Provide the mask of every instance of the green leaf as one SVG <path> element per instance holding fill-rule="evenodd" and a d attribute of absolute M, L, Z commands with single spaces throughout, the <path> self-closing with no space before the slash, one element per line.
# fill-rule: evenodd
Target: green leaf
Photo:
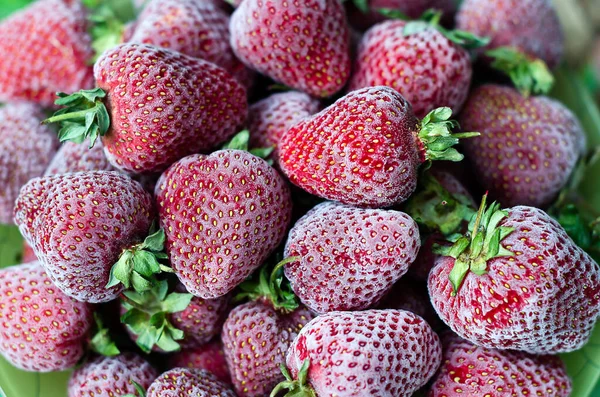
<path fill-rule="evenodd" d="M 241 131 L 237 134 L 228 142 L 223 145 L 222 149 L 226 149 L 239 150 L 248 151 L 249 140 L 250 136 L 249 130 L 246 129 Z"/>
<path fill-rule="evenodd" d="M 352 0 L 353 3 L 356 7 L 358 9 L 363 13 L 368 13 L 369 11 L 369 7 L 368 0 Z"/>
<path fill-rule="evenodd" d="M 130 280 L 130 275 L 133 269 L 133 253 L 129 250 L 125 250 L 115 265 L 111 269 L 109 277 L 109 281 L 105 288 L 110 288 L 122 283 L 126 288 L 130 288 L 131 285 Z"/>
<path fill-rule="evenodd" d="M 452 296 L 457 295 L 457 292 L 461 285 L 468 272 L 469 268 L 468 264 L 462 260 L 456 259 L 453 267 L 449 275 L 449 279 L 453 288 Z"/>
<path fill-rule="evenodd" d="M 376 11 L 382 15 L 390 19 L 402 20 L 407 21 L 411 20 L 411 18 L 409 17 L 404 13 L 397 9 L 385 8 L 378 8 Z M 403 33 L 406 35 L 406 32 Z"/>
<path fill-rule="evenodd" d="M 98 312 L 94 312 L 94 315 L 96 332 L 92 338 L 90 342 L 90 346 L 92 350 L 99 354 L 106 356 L 115 356 L 120 354 L 119 350 L 115 343 L 110 336 L 109 329 L 105 328 L 103 324 L 102 320 Z"/>
<path fill-rule="evenodd" d="M 164 312 L 171 313 L 181 312 L 181 311 L 185 310 L 190 303 L 194 295 L 187 293 L 170 293 L 165 299 L 162 303 L 162 307 Z"/>
<path fill-rule="evenodd" d="M 163 251 L 166 237 L 163 229 L 159 229 L 154 233 L 148 236 L 144 241 L 141 246 L 141 248 L 156 252 L 160 252 Z"/>
<path fill-rule="evenodd" d="M 258 157 L 263 159 L 267 159 L 273 152 L 275 148 L 276 147 L 268 147 L 266 148 L 258 148 L 250 149 L 249 152 L 254 155 Z"/>

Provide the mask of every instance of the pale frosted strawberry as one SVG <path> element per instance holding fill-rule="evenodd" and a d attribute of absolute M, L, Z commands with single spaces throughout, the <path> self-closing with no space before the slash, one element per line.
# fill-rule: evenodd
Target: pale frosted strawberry
<path fill-rule="evenodd" d="M 100 170 L 110 171 L 115 170 L 106 157 L 101 142 L 97 142 L 91 150 L 88 145 L 71 142 L 64 142 L 56 153 L 45 172 L 43 176 L 48 176 L 72 172 L 93 171 L 102 171 Z"/>
<path fill-rule="evenodd" d="M 203 370 L 197 369 L 175 368 L 160 375 L 151 385 L 147 391 L 147 397 L 236 397 L 236 394 L 226 385 L 209 372 Z"/>
<path fill-rule="evenodd" d="M 217 339 L 203 345 L 193 348 L 187 348 L 183 349 L 179 352 L 173 354 L 169 360 L 169 367 L 174 368 L 180 367 L 187 368 L 194 368 L 206 370 L 214 375 L 221 381 L 227 384 L 231 384 L 231 377 L 227 365 L 221 341 Z"/>

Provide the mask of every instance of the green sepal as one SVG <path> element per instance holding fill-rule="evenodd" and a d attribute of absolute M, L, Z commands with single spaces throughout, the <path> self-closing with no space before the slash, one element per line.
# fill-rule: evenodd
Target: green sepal
<path fill-rule="evenodd" d="M 257 148 L 249 149 L 250 134 L 249 130 L 245 129 L 236 134 L 233 138 L 222 146 L 222 149 L 240 150 L 247 151 L 256 156 L 261 158 L 266 159 L 270 156 L 274 149 L 274 147 L 264 148 Z"/>
<path fill-rule="evenodd" d="M 452 297 L 456 295 L 465 277 L 469 270 L 469 265 L 463 261 L 456 259 L 454 265 L 449 274 L 449 279 L 453 288 Z"/>
<path fill-rule="evenodd" d="M 352 0 L 352 1 L 356 8 L 362 12 L 363 13 L 368 13 L 369 11 L 369 7 L 368 0 Z"/>
<path fill-rule="evenodd" d="M 90 348 L 95 352 L 101 355 L 110 357 L 119 355 L 120 351 L 110 336 L 109 329 L 105 327 L 101 318 L 97 311 L 94 312 L 95 325 L 96 331 L 90 342 Z"/>
<path fill-rule="evenodd" d="M 135 381 L 131 379 L 130 382 L 130 383 L 134 385 L 134 387 L 136 390 L 136 394 L 129 394 L 121 396 L 122 397 L 146 397 L 146 393 L 142 386 L 138 383 Z"/>
<path fill-rule="evenodd" d="M 380 14 L 390 19 L 409 21 L 411 18 L 409 17 L 404 13 L 397 9 L 387 8 L 380 8 L 376 10 Z"/>
<path fill-rule="evenodd" d="M 90 14 L 91 27 L 90 31 L 90 35 L 92 39 L 92 46 L 95 55 L 91 61 L 92 65 L 105 51 L 115 47 L 121 43 L 125 25 L 115 14 L 111 8 L 103 4 L 98 4 Z"/>
<path fill-rule="evenodd" d="M 500 47 L 486 51 L 486 55 L 494 60 L 490 66 L 508 75 L 517 89 L 525 96 L 532 94 L 547 94 L 551 89 L 554 83 L 554 78 L 551 72 L 543 60 L 531 57 L 517 49 L 512 47 Z"/>
<path fill-rule="evenodd" d="M 308 383 L 308 372 L 310 365 L 309 359 L 305 359 L 298 373 L 298 380 L 294 380 L 284 363 L 280 363 L 280 369 L 285 379 L 285 380 L 276 385 L 269 397 L 275 397 L 284 391 L 287 390 L 286 394 L 282 397 L 317 397 L 316 393 Z"/>
<path fill-rule="evenodd" d="M 90 140 L 89 148 L 93 147 L 98 137 L 106 134 L 110 126 L 110 117 L 103 101 L 106 96 L 106 92 L 99 88 L 89 90 L 82 90 L 73 94 L 57 93 L 58 98 L 54 104 L 65 107 L 55 112 L 53 116 L 41 122 L 43 124 L 60 123 L 60 128 L 58 136 L 60 142 L 71 141 L 77 143 L 83 143 L 86 139 Z"/>

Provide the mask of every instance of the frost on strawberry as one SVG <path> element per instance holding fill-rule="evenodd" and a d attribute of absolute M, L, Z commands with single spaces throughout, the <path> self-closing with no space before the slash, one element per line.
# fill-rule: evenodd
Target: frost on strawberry
<path fill-rule="evenodd" d="M 101 142 L 97 142 L 90 150 L 86 144 L 79 144 L 72 142 L 64 142 L 56 153 L 52 160 L 45 171 L 43 176 L 48 176 L 72 172 L 95 171 L 111 171 L 115 170 L 106 157 Z"/>
<path fill-rule="evenodd" d="M 236 394 L 224 383 L 220 381 L 208 371 L 197 369 L 175 368 L 160 375 L 151 385 L 148 389 L 146 397 L 208 397 L 236 397 Z"/>

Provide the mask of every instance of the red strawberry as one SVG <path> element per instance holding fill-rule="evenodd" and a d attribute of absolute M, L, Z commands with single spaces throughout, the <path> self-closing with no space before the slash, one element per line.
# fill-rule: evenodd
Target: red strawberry
<path fill-rule="evenodd" d="M 98 135 L 102 136 L 106 156 L 113 166 L 130 173 L 145 173 L 160 172 L 179 159 L 193 153 L 208 151 L 227 140 L 245 120 L 247 113 L 245 90 L 224 70 L 211 63 L 174 52 L 140 44 L 123 44 L 104 53 L 94 66 L 94 72 L 99 88 L 70 95 L 62 94 L 57 104 L 67 106 L 45 122 L 63 122 L 63 128 L 59 136 L 63 140 L 72 140 L 80 142 L 89 136 L 92 144 Z M 94 122 L 89 126 L 83 126 L 86 117 L 93 118 Z"/>
<path fill-rule="evenodd" d="M 236 397 L 235 393 L 226 385 L 209 372 L 203 370 L 197 369 L 176 368 L 162 374 L 152 383 L 147 392 L 147 397 Z"/>
<path fill-rule="evenodd" d="M 195 155 L 187 157 L 174 164 L 161 176 L 156 189 L 156 198 L 159 209 L 160 222 L 166 233 L 167 251 L 173 268 L 181 281 L 189 292 L 205 299 L 212 299 L 225 295 L 252 273 L 272 252 L 284 238 L 291 217 L 291 199 L 288 187 L 282 177 L 263 160 L 244 151 L 234 150 L 221 150 L 208 155 Z"/>
<path fill-rule="evenodd" d="M 202 369 L 207 371 L 213 374 L 221 381 L 227 384 L 231 384 L 231 377 L 228 370 L 222 344 L 220 340 L 213 340 L 213 341 L 198 347 L 192 348 L 188 348 L 176 353 L 170 358 L 169 363 L 170 367 L 175 368 L 180 367 Z"/>
<path fill-rule="evenodd" d="M 450 128 L 455 123 L 449 120 L 452 111 L 448 108 L 435 109 L 420 122 L 415 115 L 408 101 L 390 87 L 372 87 L 352 92 L 319 113 L 300 122 L 283 135 L 279 147 L 280 166 L 292 182 L 312 194 L 349 205 L 371 207 L 387 207 L 405 200 L 415 191 L 418 167 L 427 160 L 440 159 L 461 160 L 463 156 L 450 147 L 458 142 L 458 137 L 466 137 L 474 134 L 450 135 Z"/>
<path fill-rule="evenodd" d="M 99 141 L 90 149 L 87 145 L 79 144 L 72 142 L 65 142 L 60 148 L 46 169 L 44 176 L 49 176 L 73 172 L 94 171 L 111 171 L 115 169 L 110 165 L 104 153 L 103 146 Z"/>
<path fill-rule="evenodd" d="M 439 371 L 428 394 L 429 397 L 468 396 L 546 396 L 567 397 L 571 395 L 571 381 L 560 358 L 548 355 L 540 356 L 514 351 L 502 351 L 476 346 L 448 332 L 442 337 L 443 343 L 443 360 Z"/>
<path fill-rule="evenodd" d="M 3 39 L 0 45 L 0 101 L 28 100 L 49 107 L 53 105 L 56 91 L 69 92 L 93 87 L 94 83 L 92 69 L 88 63 L 93 57 L 90 37 L 87 32 L 88 26 L 87 13 L 79 0 L 46 0 L 37 2 L 4 20 L 0 25 L 0 35 Z"/>
<path fill-rule="evenodd" d="M 414 33 L 409 33 L 409 28 L 426 22 L 406 22 L 399 19 L 378 24 L 365 33 L 360 44 L 352 77 L 349 84 L 349 91 L 372 86 L 390 86 L 400 93 L 411 103 L 415 115 L 421 118 L 434 109 L 443 106 L 447 106 L 458 112 L 462 107 L 468 95 L 472 74 L 471 60 L 468 52 L 432 26 L 425 25 Z"/>
<path fill-rule="evenodd" d="M 2 137 L 0 141 L 0 179 L 2 186 L 0 190 L 0 223 L 12 224 L 14 202 L 17 197 L 22 186 L 31 179 L 42 175 L 57 150 L 58 142 L 52 130 L 40 124 L 43 114 L 38 107 L 28 104 L 8 104 L 0 109 L 0 133 Z"/>
<path fill-rule="evenodd" d="M 288 314 L 284 314 L 269 303 L 255 301 L 238 306 L 231 311 L 223 327 L 222 334 L 225 356 L 232 379 L 236 393 L 241 397 L 261 397 L 267 395 L 283 378 L 278 365 L 284 361 L 286 351 L 302 327 L 313 318 L 313 314 L 303 306 Z"/>
<path fill-rule="evenodd" d="M 147 44 L 176 51 L 192 57 L 204 59 L 224 68 L 241 83 L 249 87 L 252 81 L 252 72 L 245 67 L 234 55 L 229 43 L 229 16 L 216 1 L 190 0 L 151 0 L 146 6 L 138 18 L 136 27 L 128 41 Z"/>
<path fill-rule="evenodd" d="M 290 128 L 306 117 L 308 117 L 317 112 L 319 108 L 319 101 L 303 93 L 292 91 L 274 94 L 250 106 L 247 125 L 250 132 L 250 147 L 257 148 L 264 148 L 275 147 L 272 156 L 276 160 L 278 157 L 278 150 L 277 146 L 283 134 Z"/>
<path fill-rule="evenodd" d="M 22 259 L 22 263 L 27 263 L 37 261 L 37 257 L 34 252 L 32 247 L 24 240 L 23 243 Z"/>
<path fill-rule="evenodd" d="M 500 211 L 498 203 L 485 208 L 485 196 L 480 210 L 469 228 L 470 238 L 460 236 L 452 247 L 446 247 L 430 273 L 428 283 L 432 304 L 444 322 L 462 337 L 478 345 L 489 348 L 522 350 L 536 355 L 571 351 L 579 348 L 587 341 L 600 311 L 600 269 L 590 256 L 574 244 L 562 227 L 543 211 L 532 207 L 519 206 Z"/>
<path fill-rule="evenodd" d="M 22 190 L 15 205 L 15 221 L 27 241 L 33 248 L 51 278 L 64 293 L 78 300 L 95 303 L 108 301 L 116 298 L 123 289 L 113 284 L 106 288 L 111 278 L 111 268 L 123 253 L 122 259 L 145 248 L 137 246 L 147 234 L 154 216 L 152 198 L 138 183 L 119 173 L 104 171 L 92 171 L 32 179 Z"/>
<path fill-rule="evenodd" d="M 291 230 L 285 248 L 285 256 L 297 258 L 285 265 L 285 275 L 289 279 L 293 291 L 306 306 L 319 313 L 340 310 L 360 310 L 373 306 L 390 290 L 392 286 L 407 270 L 416 257 L 420 246 L 419 231 L 415 222 L 407 215 L 399 211 L 355 208 L 330 202 L 326 202 L 318 205 L 297 222 Z"/>
<path fill-rule="evenodd" d="M 305 395 L 330 396 L 392 396 L 401 397 L 410 396 L 433 376 L 440 363 L 441 357 L 441 347 L 438 337 L 423 319 L 409 312 L 397 310 L 368 310 L 360 312 L 332 312 L 319 316 L 306 325 L 295 339 L 287 353 L 287 367 L 292 374 L 286 374 L 288 381 L 281 384 L 272 392 L 273 397 L 279 389 L 305 390 L 314 393 Z M 297 381 L 291 380 L 293 376 Z"/>
<path fill-rule="evenodd" d="M 465 153 L 473 163 L 478 179 L 485 189 L 505 206 L 522 205 L 544 207 L 550 204 L 565 185 L 585 147 L 585 135 L 575 115 L 560 103 L 547 97 L 536 97 L 526 98 L 513 88 L 494 85 L 484 85 L 475 90 L 471 95 L 460 118 L 461 126 L 468 130 L 475 127 L 482 135 L 465 143 Z"/>
<path fill-rule="evenodd" d="M 158 375 L 156 371 L 146 360 L 132 353 L 127 353 L 114 357 L 98 357 L 86 363 L 74 371 L 70 378 L 68 386 L 68 397 L 109 397 L 122 396 L 126 394 L 136 395 L 136 388 L 134 382 L 144 389 L 148 388 L 153 381 Z"/>
<path fill-rule="evenodd" d="M 25 370 L 39 372 L 60 371 L 74 366 L 84 354 L 83 344 L 91 324 L 91 307 L 84 303 L 78 302 L 66 296 L 51 282 L 43 268 L 37 261 L 26 264 L 0 269 L 0 316 L 2 327 L 0 331 L 0 353 L 14 366 Z"/>
<path fill-rule="evenodd" d="M 306 0 L 302 2 L 293 1 L 255 0 L 247 0 L 240 5 L 231 17 L 230 26 L 232 47 L 237 56 L 248 66 L 286 85 L 314 96 L 325 97 L 332 95 L 342 89 L 350 75 L 349 40 L 349 31 L 343 7 L 339 0 Z"/>

